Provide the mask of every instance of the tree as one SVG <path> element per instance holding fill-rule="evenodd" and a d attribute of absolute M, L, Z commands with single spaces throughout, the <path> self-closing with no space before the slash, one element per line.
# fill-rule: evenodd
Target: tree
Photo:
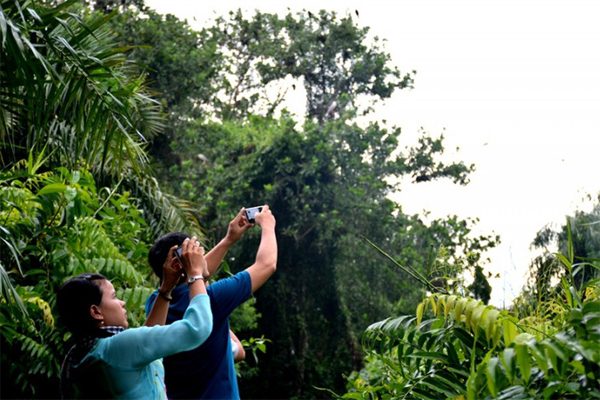
<path fill-rule="evenodd" d="M 598 268 L 594 263 L 600 258 L 599 224 L 600 216 L 600 200 L 597 199 L 591 210 L 587 212 L 579 210 L 571 216 L 567 216 L 565 224 L 556 229 L 546 226 L 537 233 L 532 243 L 532 248 L 540 250 L 541 254 L 535 257 L 529 265 L 529 277 L 522 294 L 515 300 L 515 308 L 524 313 L 541 308 L 553 298 L 556 291 L 561 290 L 562 279 L 571 273 L 555 255 L 556 251 L 567 255 L 577 267 L 577 274 L 573 277 L 575 286 L 579 288 L 584 287 L 587 283 L 595 281 L 600 275 Z"/>
<path fill-rule="evenodd" d="M 258 331 L 272 341 L 259 365 L 260 371 L 256 379 L 241 383 L 247 396 L 302 397 L 320 396 L 311 385 L 338 388 L 343 386 L 343 373 L 360 365 L 360 355 L 357 337 L 366 320 L 373 321 L 376 309 L 383 304 L 389 308 L 399 298 L 405 298 L 407 308 L 418 301 L 423 291 L 395 271 L 389 271 L 362 239 L 363 235 L 391 246 L 402 246 L 406 259 L 425 272 L 435 258 L 439 239 L 447 235 L 446 246 L 459 253 L 452 240 L 455 234 L 466 234 L 458 220 L 454 233 L 439 223 L 439 237 L 423 223 L 401 213 L 401 209 L 384 196 L 393 188 L 381 178 L 388 175 L 412 174 L 423 166 L 413 164 L 403 155 L 391 156 L 397 148 L 399 131 L 390 131 L 374 125 L 364 130 L 356 125 L 339 120 L 322 125 L 310 124 L 298 131 L 293 120 L 252 117 L 247 124 L 210 124 L 194 127 L 196 145 L 185 142 L 188 150 L 204 149 L 209 165 L 190 158 L 183 181 L 178 182 L 181 191 L 188 188 L 203 206 L 200 211 L 214 231 L 226 225 L 226 218 L 241 205 L 269 204 L 277 215 L 280 252 L 277 273 L 257 295 L 257 308 L 261 315 Z M 254 244 L 249 241 L 233 252 L 230 266 L 234 271 L 252 261 Z M 431 161 L 439 150 L 427 148 L 419 159 Z M 365 315 L 357 315 L 352 299 L 359 297 Z M 284 377 L 295 376 L 294 382 Z"/>
<path fill-rule="evenodd" d="M 189 122 L 203 115 L 198 103 L 208 103 L 215 92 L 216 78 L 221 64 L 214 40 L 204 32 L 194 31 L 185 21 L 181 21 L 172 15 L 163 16 L 148 8 L 123 11 L 111 20 L 111 27 L 116 33 L 119 41 L 130 50 L 127 55 L 142 70 L 153 97 L 158 100 L 166 118 L 161 130 L 148 137 L 150 154 L 153 155 L 155 167 L 166 180 L 173 177 L 168 174 L 168 168 L 181 162 L 180 156 L 170 148 L 176 133 L 184 130 Z"/>
<path fill-rule="evenodd" d="M 412 73 L 403 75 L 396 66 L 391 65 L 389 55 L 382 48 L 378 37 L 368 42 L 367 35 L 370 29 L 358 27 L 350 15 L 338 19 L 335 13 L 321 10 L 318 16 L 306 11 L 294 17 L 288 13 L 282 25 L 287 29 L 287 35 L 294 39 L 279 61 L 279 67 L 296 77 L 302 77 L 307 94 L 307 117 L 316 119 L 320 123 L 341 115 L 347 110 L 355 110 L 359 108 L 358 101 L 361 95 L 368 95 L 370 107 L 373 102 L 390 97 L 394 90 L 409 87 L 413 81 Z"/>
<path fill-rule="evenodd" d="M 338 17 L 336 13 L 322 10 L 317 15 L 305 10 L 296 14 L 288 13 L 284 18 L 273 14 L 256 12 L 249 20 L 239 11 L 230 13 L 228 20 L 220 17 L 209 31 L 221 47 L 226 67 L 219 72 L 224 82 L 219 114 L 225 118 L 243 118 L 249 112 L 257 112 L 256 103 L 265 108 L 269 116 L 278 107 L 285 94 L 285 87 L 276 95 L 268 95 L 263 88 L 274 90 L 277 86 L 266 86 L 272 82 L 280 81 L 289 76 L 299 79 L 306 91 L 307 117 L 320 123 L 343 115 L 345 111 L 359 109 L 359 98 L 366 96 L 370 108 L 374 101 L 388 98 L 394 90 L 409 87 L 413 81 L 413 73 L 402 74 L 398 69 L 390 64 L 390 57 L 382 47 L 380 38 L 368 38 L 369 29 L 358 27 L 351 16 Z"/>
<path fill-rule="evenodd" d="M 469 291 L 470 290 L 474 298 L 482 300 L 484 304 L 488 304 L 491 296 L 491 287 L 484 274 L 481 266 L 477 265 L 475 268 L 474 281 L 469 287 Z"/>
<path fill-rule="evenodd" d="M 130 8 L 140 9 L 144 8 L 144 0 L 85 0 L 85 4 L 89 7 L 96 11 L 102 12 L 106 14 L 112 12 L 116 10 Z"/>
<path fill-rule="evenodd" d="M 141 305 L 154 283 L 146 263 L 147 248 L 157 232 L 173 229 L 188 229 L 200 233 L 199 226 L 186 212 L 186 203 L 162 192 L 152 174 L 144 148 L 144 136 L 160 127 L 161 121 L 156 102 L 149 98 L 143 83 L 116 43 L 106 24 L 110 16 L 85 13 L 74 0 L 55 4 L 49 2 L 2 0 L 0 7 L 0 144 L 0 273 L 1 389 L 3 398 L 58 397 L 58 372 L 69 336 L 54 321 L 55 290 L 68 276 L 88 270 L 100 271 L 114 280 L 118 293 L 129 305 L 132 326 L 138 324 L 143 314 Z"/>
<path fill-rule="evenodd" d="M 10 237 L 14 239 L 8 248 L 3 246 L 0 258 L 0 267 L 3 273 L 3 300 L 0 304 L 2 391 L 2 398 L 57 398 L 60 364 L 69 347 L 67 331 L 54 319 L 55 292 L 65 279 L 79 273 L 93 271 L 103 273 L 114 281 L 119 297 L 126 301 L 132 326 L 143 323 L 143 302 L 152 290 L 152 276 L 146 264 L 147 249 L 152 239 L 150 229 L 143 217 L 137 201 L 116 186 L 97 189 L 92 174 L 85 170 L 69 170 L 61 166 L 41 173 L 33 163 L 23 163 L 0 174 L 0 217 L 2 221 L 0 238 L 5 245 Z M 5 284 L 15 288 L 11 296 L 7 296 Z"/>
<path fill-rule="evenodd" d="M 382 310 L 413 307 L 420 299 L 424 290 L 397 272 L 386 268 L 362 237 L 402 251 L 402 259 L 427 274 L 436 274 L 435 261 L 443 247 L 452 260 L 463 251 L 483 252 L 496 241 L 491 237 L 466 244 L 470 223 L 453 218 L 426 224 L 417 216 L 408 216 L 386 196 L 400 187 L 401 177 L 410 177 L 416 182 L 446 178 L 463 185 L 473 167 L 460 162 L 447 164 L 438 160 L 443 151 L 443 138 L 432 138 L 424 133 L 416 147 L 399 152 L 401 130 L 373 123 L 365 127 L 354 121 L 371 108 L 361 109 L 362 99 L 385 99 L 397 89 L 412 85 L 412 74 L 401 74 L 376 39 L 368 39 L 368 29 L 358 27 L 350 17 L 338 18 L 335 14 L 323 11 L 318 17 L 306 12 L 284 17 L 256 12 L 250 19 L 237 12 L 198 33 L 203 40 L 197 45 L 211 47 L 204 54 L 214 54 L 220 66 L 207 81 L 208 91 L 189 94 L 189 100 L 204 118 L 193 120 L 193 115 L 168 105 L 186 123 L 177 126 L 170 144 L 178 158 L 166 162 L 174 194 L 197 201 L 209 237 L 216 237 L 238 207 L 269 203 L 277 216 L 280 258 L 277 274 L 258 293 L 256 306 L 261 315 L 257 332 L 271 340 L 256 377 L 240 382 L 245 397 L 321 397 L 314 385 L 335 388 L 344 387 L 343 374 L 361 363 L 358 334 Z M 287 77 L 297 78 L 305 87 L 307 110 L 302 127 L 280 107 L 287 86 L 274 91 Z M 251 239 L 232 251 L 228 264 L 234 272 L 252 263 L 255 246 Z M 163 60 L 146 61 L 160 72 Z M 162 24 L 178 24 L 170 18 L 164 18 Z M 159 39 L 158 47 L 174 45 Z M 460 272 L 456 269 L 442 278 L 453 277 Z M 180 46 L 193 50 L 185 39 Z M 353 307 L 358 297 L 361 307 Z"/>

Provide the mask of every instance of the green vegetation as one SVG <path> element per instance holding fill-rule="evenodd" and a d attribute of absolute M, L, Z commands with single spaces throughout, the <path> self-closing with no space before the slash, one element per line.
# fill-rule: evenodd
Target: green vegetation
<path fill-rule="evenodd" d="M 185 228 L 200 233 L 197 220 L 189 217 L 187 203 L 162 192 L 152 177 L 144 148 L 144 135 L 160 129 L 160 115 L 156 102 L 149 98 L 142 82 L 131 68 L 122 50 L 114 45 L 114 34 L 108 29 L 104 15 L 77 13 L 76 2 L 68 2 L 54 7 L 38 2 L 1 1 L 0 6 L 0 135 L 2 139 L 0 186 L 0 316 L 2 376 L 2 397 L 56 397 L 58 393 L 58 370 L 64 354 L 65 332 L 54 321 L 55 290 L 68 276 L 92 269 L 104 273 L 119 284 L 119 294 L 127 301 L 133 325 L 142 322 L 142 304 L 154 283 L 146 266 L 147 248 L 157 233 L 168 229 Z"/>
<path fill-rule="evenodd" d="M 248 397 L 319 397 L 315 385 L 341 389 L 344 385 L 343 374 L 360 366 L 360 334 L 372 321 L 398 309 L 410 309 L 420 300 L 423 291 L 406 277 L 386 267 L 361 237 L 367 237 L 390 248 L 402 248 L 401 262 L 418 266 L 422 273 L 438 278 L 440 284 L 482 261 L 480 254 L 495 243 L 495 237 L 471 238 L 469 222 L 453 218 L 425 223 L 420 217 L 407 215 L 386 196 L 398 188 L 401 176 L 417 181 L 446 178 L 464 184 L 472 167 L 461 163 L 445 164 L 437 160 L 443 151 L 443 140 L 424 135 L 415 147 L 396 152 L 401 143 L 401 129 L 376 123 L 360 126 L 356 117 L 365 113 L 356 106 L 362 98 L 386 99 L 394 90 L 409 86 L 411 79 L 389 64 L 389 57 L 378 44 L 367 45 L 367 29 L 357 27 L 348 16 L 343 18 L 324 11 L 317 16 L 304 13 L 282 17 L 258 12 L 248 19 L 238 12 L 197 33 L 187 33 L 180 23 L 167 16 L 160 25 L 162 32 L 181 32 L 183 48 L 190 34 L 213 51 L 202 53 L 218 64 L 218 74 L 205 78 L 222 85 L 210 97 L 194 99 L 201 117 L 185 124 L 170 144 L 180 163 L 168 164 L 173 157 L 162 159 L 165 182 L 171 184 L 178 195 L 198 201 L 203 223 L 218 238 L 232 210 L 244 205 L 267 203 L 277 212 L 280 253 L 277 275 L 257 294 L 256 308 L 261 315 L 258 328 L 248 333 L 270 338 L 267 353 L 260 357 L 256 376 L 241 381 L 242 391 Z M 263 88 L 288 76 L 296 77 L 305 87 L 307 108 L 302 126 L 284 111 L 277 113 L 279 97 Z M 252 260 L 255 243 L 248 240 L 233 251 L 232 272 L 242 268 Z M 191 116 L 189 109 L 172 108 L 180 121 Z M 153 17 L 139 21 L 159 29 Z M 133 44 L 145 46 L 138 35 L 127 35 L 136 38 Z M 153 51 L 161 54 L 160 43 L 153 42 Z M 436 262 L 442 252 L 447 262 Z M 162 70 L 162 65 L 154 64 L 153 69 Z"/>
<path fill-rule="evenodd" d="M 561 262 L 559 285 L 543 303 L 537 303 L 536 314 L 520 314 L 514 311 L 500 310 L 469 298 L 455 295 L 433 294 L 416 307 L 416 314 L 389 318 L 371 325 L 363 335 L 363 347 L 366 352 L 366 366 L 361 371 L 350 375 L 347 394 L 335 397 L 351 399 L 397 399 L 401 398 L 422 399 L 588 399 L 600 397 L 600 283 L 597 278 L 580 284 L 575 278 L 586 268 L 598 269 L 598 265 L 586 262 L 574 264 L 574 253 L 555 257 Z M 573 243 L 570 233 L 566 243 Z"/>
<path fill-rule="evenodd" d="M 453 217 L 426 221 L 425 216 L 407 214 L 387 197 L 404 183 L 446 179 L 465 185 L 473 165 L 442 162 L 443 138 L 423 133 L 414 147 L 403 144 L 401 129 L 381 122 L 361 123 L 374 104 L 413 84 L 414 72 L 404 73 L 392 64 L 382 42 L 352 20 L 326 11 L 285 15 L 233 13 L 196 32 L 174 16 L 160 16 L 139 2 L 95 1 L 88 8 L 73 0 L 59 4 L 25 0 L 0 0 L 0 162 L 0 310 L 2 398 L 58 396 L 58 370 L 70 338 L 54 318 L 55 290 L 68 276 L 91 269 L 109 276 L 126 302 L 132 327 L 143 323 L 143 302 L 156 283 L 146 262 L 147 250 L 157 234 L 180 229 L 202 236 L 207 246 L 221 238 L 229 220 L 240 207 L 268 203 L 275 212 L 280 246 L 278 272 L 254 299 L 235 313 L 231 324 L 253 353 L 240 367 L 240 386 L 244 397 L 323 398 L 325 388 L 345 398 L 492 398 L 517 393 L 530 397 L 592 395 L 597 388 L 597 281 L 594 251 L 578 252 L 595 238 L 565 227 L 567 250 L 551 270 L 562 285 L 543 299 L 527 293 L 514 313 L 485 305 L 491 292 L 483 270 L 486 252 L 500 240 L 494 235 L 473 236 L 471 230 L 476 221 Z M 222 268 L 224 274 L 236 272 L 253 262 L 258 236 L 253 230 L 232 250 Z M 306 110 L 300 122 L 281 106 L 290 85 L 304 86 Z M 372 325 L 374 321 L 411 312 L 417 307 L 417 317 L 393 317 Z M 575 264 L 574 253 L 586 256 Z M 469 293 L 484 302 L 467 299 Z"/>

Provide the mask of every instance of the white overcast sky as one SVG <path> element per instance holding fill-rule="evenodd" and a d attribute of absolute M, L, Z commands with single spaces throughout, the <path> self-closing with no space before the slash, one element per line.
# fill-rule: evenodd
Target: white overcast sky
<path fill-rule="evenodd" d="M 582 200 L 586 194 L 596 195 L 600 190 L 600 181 L 597 175 L 600 143 L 600 1 L 571 0 L 469 1 L 438 0 L 354 1 L 240 1 L 146 0 L 147 5 L 162 13 L 171 13 L 186 19 L 193 26 L 201 26 L 213 17 L 238 8 L 249 11 L 277 12 L 328 9 L 343 15 L 351 13 L 358 25 L 370 27 L 372 34 L 386 40 L 386 50 L 392 55 L 392 62 L 404 71 L 417 70 L 415 88 L 409 91 L 399 91 L 376 111 L 376 116 L 402 128 L 408 142 L 414 140 L 420 127 L 432 135 L 444 134 L 449 156 L 477 165 L 470 184 L 463 187 L 441 182 L 405 186 L 397 198 L 408 213 L 429 210 L 436 217 L 450 214 L 480 218 L 477 233 L 498 233 L 503 243 L 488 255 L 493 259 L 486 269 L 502 274 L 499 279 L 493 279 L 492 303 L 499 306 L 508 305 L 521 288 L 531 256 L 529 246 L 537 231 L 549 222 L 556 226 L 577 209 L 590 209 Z"/>

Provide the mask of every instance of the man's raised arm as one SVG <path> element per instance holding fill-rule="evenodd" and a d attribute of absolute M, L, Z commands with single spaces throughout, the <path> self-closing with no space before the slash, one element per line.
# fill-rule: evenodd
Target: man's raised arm
<path fill-rule="evenodd" d="M 253 226 L 251 225 L 246 218 L 243 207 L 229 224 L 226 236 L 205 255 L 209 274 L 212 276 L 217 270 L 229 248 L 240 239 L 244 232 Z"/>
<path fill-rule="evenodd" d="M 275 232 L 276 221 L 268 206 L 264 205 L 260 213 L 257 214 L 255 218 L 256 224 L 261 227 L 261 239 L 254 264 L 253 264 L 245 270 L 250 274 L 251 280 L 251 289 L 253 293 L 267 281 L 276 270 L 277 258 L 277 244 Z"/>

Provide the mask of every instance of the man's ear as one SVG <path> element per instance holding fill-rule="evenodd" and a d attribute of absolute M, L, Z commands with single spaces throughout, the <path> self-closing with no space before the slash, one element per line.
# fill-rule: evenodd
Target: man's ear
<path fill-rule="evenodd" d="M 103 313 L 98 305 L 91 305 L 90 308 L 90 314 L 92 318 L 100 322 L 102 322 L 104 319 Z"/>

